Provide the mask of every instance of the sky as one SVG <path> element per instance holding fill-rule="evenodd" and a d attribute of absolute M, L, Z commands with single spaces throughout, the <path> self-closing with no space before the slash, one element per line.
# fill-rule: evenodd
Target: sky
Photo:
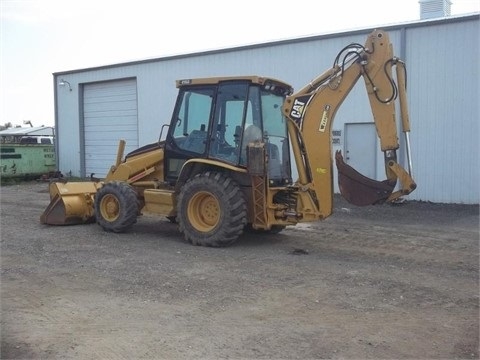
<path fill-rule="evenodd" d="M 223 0 L 66 0 L 0 0 L 0 125 L 10 122 L 14 125 L 23 125 L 24 121 L 30 121 L 35 126 L 54 126 L 53 73 L 57 72 L 200 51 L 232 47 L 305 36 L 325 34 L 362 28 L 378 27 L 421 19 L 419 0 L 346 0 L 324 1 L 246 0 L 235 2 Z M 480 11 L 480 0 L 451 0 L 451 16 Z"/>

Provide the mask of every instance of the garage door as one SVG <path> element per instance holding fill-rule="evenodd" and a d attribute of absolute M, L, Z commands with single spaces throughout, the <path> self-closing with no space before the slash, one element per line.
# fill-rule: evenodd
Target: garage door
<path fill-rule="evenodd" d="M 85 85 L 83 110 L 84 120 L 84 148 L 85 170 L 86 177 L 94 173 L 94 177 L 104 178 L 115 161 L 118 147 L 119 140 L 123 138 L 126 142 L 125 154 L 138 148 L 137 88 L 135 79 L 126 79 Z"/>
<path fill-rule="evenodd" d="M 377 148 L 376 144 L 377 140 L 376 129 L 374 123 L 345 123 L 345 143 L 346 163 L 348 164 L 363 175 L 372 179 L 376 179 L 376 168 Z"/>

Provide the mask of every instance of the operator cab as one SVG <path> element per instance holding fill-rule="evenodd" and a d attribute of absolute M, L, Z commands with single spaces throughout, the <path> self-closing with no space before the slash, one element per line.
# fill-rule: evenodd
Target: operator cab
<path fill-rule="evenodd" d="M 282 113 L 282 105 L 286 96 L 293 90 L 289 85 L 277 80 L 255 77 L 238 77 L 234 78 L 209 78 L 176 81 L 179 93 L 166 141 L 166 180 L 175 181 L 185 161 L 195 158 L 216 160 L 235 167 L 247 168 L 247 145 L 252 142 L 264 142 L 268 161 L 268 174 L 270 185 L 282 185 L 291 184 L 291 163 L 286 119 Z"/>

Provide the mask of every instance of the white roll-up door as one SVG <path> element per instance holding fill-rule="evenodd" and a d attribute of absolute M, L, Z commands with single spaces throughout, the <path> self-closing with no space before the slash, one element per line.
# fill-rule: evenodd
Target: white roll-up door
<path fill-rule="evenodd" d="M 97 83 L 84 85 L 83 113 L 84 117 L 84 147 L 85 173 L 87 177 L 93 173 L 95 177 L 104 178 L 113 164 L 115 163 L 119 140 L 123 138 L 126 142 L 125 154 L 138 148 L 137 89 L 135 78 Z"/>

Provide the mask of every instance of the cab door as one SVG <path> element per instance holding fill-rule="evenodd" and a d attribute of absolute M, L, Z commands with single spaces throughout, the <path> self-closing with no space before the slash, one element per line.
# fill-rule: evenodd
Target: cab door
<path fill-rule="evenodd" d="M 183 165 L 188 159 L 195 158 L 205 158 L 207 150 L 210 119 L 212 115 L 215 95 L 216 86 L 198 86 L 180 90 L 170 128 L 166 139 L 165 156 L 165 176 L 167 181 L 174 182 L 178 177 Z"/>
<path fill-rule="evenodd" d="M 223 82 L 219 84 L 210 140 L 209 157 L 215 159 L 237 165 L 241 162 L 244 166 L 246 164 L 239 159 L 241 155 L 241 145 L 243 140 L 243 131 L 245 122 L 252 121 L 252 106 L 249 97 L 250 82 L 244 81 L 236 81 L 234 82 Z M 258 113 L 257 118 L 260 118 Z"/>

